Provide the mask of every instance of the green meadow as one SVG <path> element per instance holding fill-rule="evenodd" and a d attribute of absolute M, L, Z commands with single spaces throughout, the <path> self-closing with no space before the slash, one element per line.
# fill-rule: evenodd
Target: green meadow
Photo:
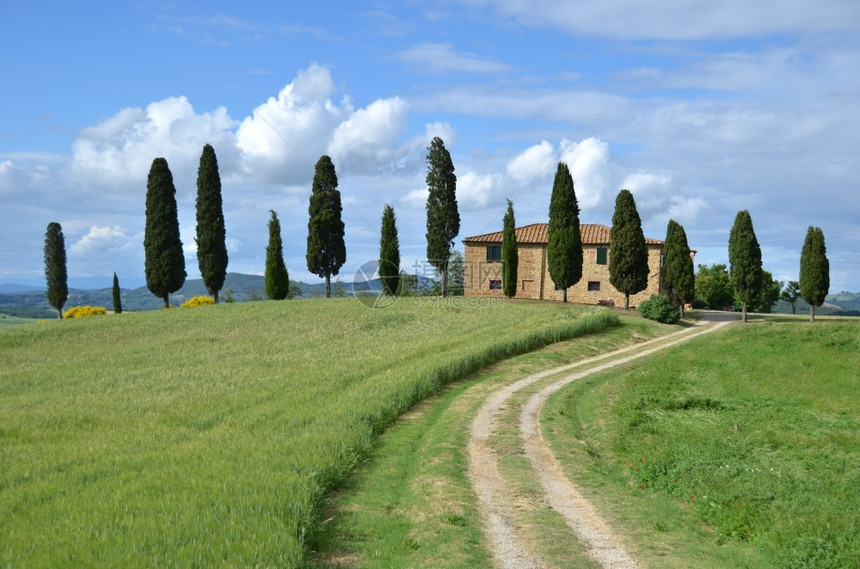
<path fill-rule="evenodd" d="M 558 455 L 565 463 L 570 477 L 586 485 L 626 535 L 648 567 L 766 567 L 800 569 L 860 568 L 860 326 L 856 320 L 821 319 L 812 325 L 796 319 L 777 320 L 736 325 L 652 357 L 628 364 L 623 372 L 608 372 L 571 386 L 550 400 L 544 410 L 545 431 Z"/>
<path fill-rule="evenodd" d="M 491 363 L 563 339 L 601 331 L 618 324 L 610 311 L 546 303 L 472 302 L 460 298 L 447 302 L 407 298 L 384 310 L 372 310 L 353 299 L 242 303 L 102 316 L 0 328 L 0 565 L 12 567 L 113 567 L 158 566 L 197 567 L 300 566 L 316 530 L 323 497 L 365 458 L 376 437 L 400 414 L 442 386 Z"/>
<path fill-rule="evenodd" d="M 679 346 L 576 381 L 549 398 L 541 414 L 544 434 L 567 474 L 600 511 L 645 568 L 843 569 L 860 567 L 860 325 L 852 319 L 821 319 L 813 325 L 790 317 L 732 325 Z M 621 313 L 620 325 L 600 334 L 565 341 L 501 362 L 423 402 L 380 438 L 371 456 L 330 499 L 324 515 L 328 522 L 315 538 L 313 567 L 329 569 L 351 567 L 468 568 L 493 566 L 481 529 L 482 521 L 466 471 L 468 432 L 477 409 L 494 390 L 528 375 L 680 329 Z M 503 476 L 522 505 L 520 524 L 536 528 L 529 534 L 548 567 L 596 567 L 560 517 L 542 510 L 542 490 L 522 452 L 518 428 L 520 406 L 541 387 L 535 386 L 511 398 L 501 419 L 498 447 Z M 547 378 L 541 386 L 563 378 L 564 373 Z"/>

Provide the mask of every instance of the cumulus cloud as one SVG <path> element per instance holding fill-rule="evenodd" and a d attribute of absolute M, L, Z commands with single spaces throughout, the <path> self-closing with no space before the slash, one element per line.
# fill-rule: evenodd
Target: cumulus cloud
<path fill-rule="evenodd" d="M 508 162 L 506 169 L 507 173 L 515 182 L 524 187 L 539 178 L 545 176 L 555 162 L 555 157 L 556 151 L 554 147 L 550 142 L 543 140 L 540 144 L 531 146 Z"/>
<path fill-rule="evenodd" d="M 573 178 L 576 195 L 581 209 L 587 209 L 597 207 L 603 200 L 606 194 L 613 191 L 612 176 L 612 169 L 609 156 L 609 144 L 596 138 L 590 137 L 579 143 L 572 143 L 562 139 L 561 146 L 564 150 L 560 159 L 567 164 Z"/>
<path fill-rule="evenodd" d="M 203 146 L 208 143 L 213 145 L 219 154 L 219 163 L 229 164 L 235 160 L 235 140 L 231 130 L 235 125 L 223 106 L 212 112 L 196 113 L 186 97 L 172 97 L 149 104 L 146 108 L 127 108 L 93 126 L 83 128 L 73 143 L 70 169 L 77 180 L 112 188 L 140 187 L 145 181 L 154 158 L 165 157 L 170 165 L 179 193 L 191 191 L 195 183 L 197 166 Z"/>
<path fill-rule="evenodd" d="M 335 163 L 344 169 L 358 173 L 376 171 L 380 166 L 393 163 L 403 154 L 404 150 L 394 145 L 394 138 L 405 129 L 408 105 L 403 99 L 396 97 L 390 99 L 376 100 L 364 109 L 359 109 L 337 126 L 328 147 L 328 151 Z"/>

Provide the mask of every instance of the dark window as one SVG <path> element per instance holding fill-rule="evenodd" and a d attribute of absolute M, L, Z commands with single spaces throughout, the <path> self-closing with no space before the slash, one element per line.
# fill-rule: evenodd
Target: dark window
<path fill-rule="evenodd" d="M 607 265 L 607 257 L 608 249 L 604 247 L 598 247 L 596 250 L 596 264 L 601 265 Z"/>
<path fill-rule="evenodd" d="M 587 290 L 590 291 L 600 291 L 600 282 L 598 281 L 589 281 L 587 286 Z"/>
<path fill-rule="evenodd" d="M 501 245 L 488 245 L 487 248 L 487 256 L 486 258 L 487 262 L 500 262 L 502 258 L 501 251 L 502 248 Z"/>
<path fill-rule="evenodd" d="M 489 289 L 492 290 L 500 290 L 502 289 L 502 285 L 501 280 L 494 279 L 489 281 Z"/>

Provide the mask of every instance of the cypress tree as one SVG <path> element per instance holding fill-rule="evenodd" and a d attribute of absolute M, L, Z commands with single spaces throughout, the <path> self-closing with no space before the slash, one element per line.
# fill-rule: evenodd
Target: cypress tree
<path fill-rule="evenodd" d="M 582 277 L 583 256 L 579 218 L 579 209 L 572 178 L 567 165 L 559 161 L 553 185 L 549 211 L 548 230 L 547 263 L 550 276 L 557 288 L 563 289 L 563 302 L 567 302 L 567 289 L 577 283 Z"/>
<path fill-rule="evenodd" d="M 730 280 L 738 299 L 742 304 L 742 321 L 747 322 L 747 304 L 753 301 L 759 294 L 762 283 L 762 266 L 761 251 L 754 231 L 750 213 L 746 210 L 741 210 L 737 215 L 730 233 L 729 246 Z"/>
<path fill-rule="evenodd" d="M 156 296 L 163 299 L 165 308 L 169 308 L 169 294 L 178 290 L 183 286 L 186 276 L 184 255 L 180 236 L 177 207 L 175 196 L 176 192 L 171 171 L 165 158 L 154 158 L 148 177 L 146 203 L 146 219 L 144 240 L 145 256 L 145 274 L 148 288 Z"/>
<path fill-rule="evenodd" d="M 44 248 L 45 273 L 47 285 L 46 296 L 49 304 L 57 310 L 59 319 L 63 318 L 62 309 L 68 297 L 66 254 L 63 231 L 60 224 L 56 222 L 50 222 L 47 227 Z"/>
<path fill-rule="evenodd" d="M 456 177 L 452 160 L 440 137 L 434 137 L 426 155 L 428 166 L 426 181 L 428 188 L 426 207 L 427 218 L 426 222 L 427 256 L 428 262 L 441 273 L 441 297 L 447 297 L 448 272 L 452 247 L 460 227 L 460 219 L 456 197 Z"/>
<path fill-rule="evenodd" d="M 399 287 L 400 265 L 400 259 L 399 242 L 394 209 L 387 203 L 383 211 L 381 223 L 380 256 L 378 271 L 384 293 L 388 295 L 396 295 Z"/>
<path fill-rule="evenodd" d="M 633 195 L 629 190 L 622 189 L 617 196 L 610 232 L 609 272 L 610 282 L 616 290 L 625 294 L 625 309 L 629 309 L 629 297 L 647 288 L 649 270 L 647 246 Z"/>
<path fill-rule="evenodd" d="M 664 242 L 663 283 L 666 294 L 673 304 L 679 305 L 682 319 L 684 316 L 684 304 L 692 301 L 695 297 L 695 275 L 691 253 L 684 228 L 671 218 L 668 223 L 666 238 Z"/>
<path fill-rule="evenodd" d="M 341 219 L 342 209 L 340 193 L 337 189 L 338 182 L 334 166 L 329 156 L 324 155 L 317 161 L 310 199 L 306 260 L 309 271 L 325 279 L 325 298 L 331 298 L 331 276 L 336 276 L 346 260 L 346 251 L 344 239 L 344 224 Z"/>
<path fill-rule="evenodd" d="M 118 278 L 115 272 L 113 274 L 113 287 L 112 292 L 114 312 L 116 314 L 122 314 L 121 293 Z"/>
<path fill-rule="evenodd" d="M 202 151 L 198 170 L 196 208 L 196 236 L 198 264 L 203 282 L 216 305 L 219 301 L 218 294 L 225 281 L 228 259 L 226 244 L 226 234 L 221 192 L 221 184 L 217 160 L 213 147 L 206 143 Z"/>
<path fill-rule="evenodd" d="M 819 228 L 809 226 L 801 253 L 800 264 L 800 277 L 799 286 L 801 298 L 810 305 L 810 322 L 814 322 L 815 314 L 815 308 L 823 303 L 829 291 L 830 284 L 829 277 L 829 263 L 826 253 L 825 241 L 823 231 Z"/>
<path fill-rule="evenodd" d="M 502 255 L 502 282 L 503 292 L 507 298 L 512 298 L 516 295 L 518 276 L 518 249 L 515 230 L 515 219 L 512 201 L 507 199 L 508 207 L 503 219 L 503 235 L 501 257 Z"/>
<path fill-rule="evenodd" d="M 264 283 L 265 293 L 270 299 L 279 300 L 287 298 L 289 293 L 289 281 L 288 272 L 283 257 L 283 251 L 280 224 L 275 210 L 270 210 L 271 217 L 268 223 L 269 235 L 269 241 L 266 250 L 266 257 Z"/>

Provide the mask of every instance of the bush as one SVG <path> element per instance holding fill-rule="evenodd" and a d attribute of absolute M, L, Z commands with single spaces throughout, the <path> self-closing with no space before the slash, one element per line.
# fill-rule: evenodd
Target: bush
<path fill-rule="evenodd" d="M 643 317 L 660 322 L 670 324 L 676 323 L 680 318 L 680 311 L 678 307 L 674 306 L 666 296 L 652 295 L 649 299 L 640 303 L 638 307 L 638 311 Z"/>
<path fill-rule="evenodd" d="M 68 309 L 63 316 L 65 318 L 78 318 L 82 317 L 106 314 L 106 307 L 79 306 Z"/>
<path fill-rule="evenodd" d="M 214 304 L 214 300 L 212 297 L 203 295 L 204 296 L 197 296 L 190 298 L 181 304 L 181 308 L 202 306 L 206 305 L 210 305 Z"/>

